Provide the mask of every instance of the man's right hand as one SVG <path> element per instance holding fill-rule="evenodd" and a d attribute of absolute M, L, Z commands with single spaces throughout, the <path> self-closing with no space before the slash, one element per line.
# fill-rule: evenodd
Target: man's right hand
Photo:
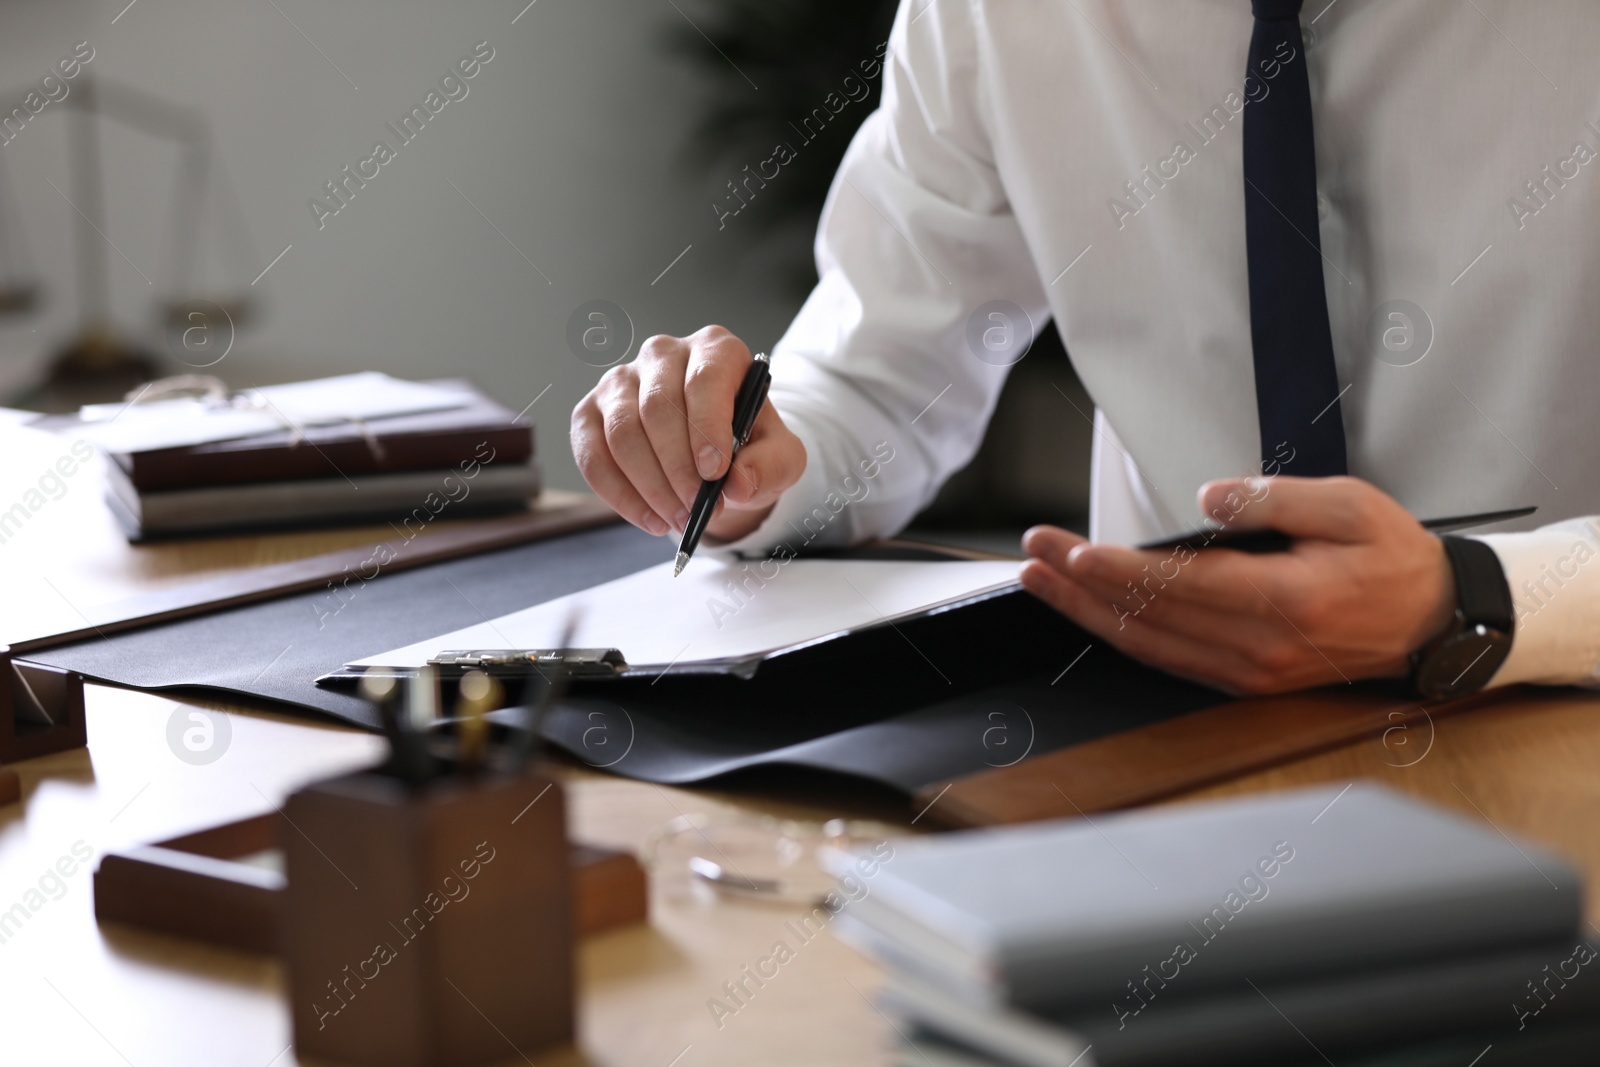
<path fill-rule="evenodd" d="M 659 335 L 647 339 L 634 362 L 611 368 L 573 410 L 570 436 L 576 462 L 591 488 L 629 522 L 657 536 L 682 530 L 703 479 L 715 479 L 727 470 L 731 448 L 734 399 L 752 358 L 748 347 L 721 326 L 708 326 L 685 339 Z M 781 493 L 796 482 L 806 466 L 806 450 L 768 401 L 763 407 L 747 444 L 741 448 L 707 532 L 708 538 L 727 543 L 758 528 Z"/>

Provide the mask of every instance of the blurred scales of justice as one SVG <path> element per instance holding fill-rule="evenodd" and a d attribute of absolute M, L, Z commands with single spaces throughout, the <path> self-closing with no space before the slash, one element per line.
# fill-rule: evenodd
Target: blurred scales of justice
<path fill-rule="evenodd" d="M 209 123 L 199 110 L 175 104 L 138 89 L 94 78 L 85 70 L 60 105 L 71 109 L 68 151 L 79 309 L 77 333 L 56 351 L 45 379 L 5 404 L 63 410 L 83 403 L 115 399 L 162 374 L 157 354 L 112 323 L 109 275 L 111 244 L 106 236 L 104 184 L 106 171 L 101 155 L 100 122 L 102 116 L 175 144 L 181 155 L 174 180 L 164 297 L 156 300 L 157 319 L 172 354 L 192 368 L 208 367 L 225 355 L 236 329 L 250 322 L 255 306 L 241 281 L 236 292 L 205 292 L 194 281 L 207 207 L 215 212 L 218 253 L 241 280 L 257 260 L 236 196 L 223 167 L 214 159 Z M 41 307 L 41 286 L 34 274 L 9 181 L 0 170 L 0 316 L 27 315 Z"/>

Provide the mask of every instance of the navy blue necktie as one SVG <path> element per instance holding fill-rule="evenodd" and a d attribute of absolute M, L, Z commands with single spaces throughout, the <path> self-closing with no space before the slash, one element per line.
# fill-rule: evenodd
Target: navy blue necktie
<path fill-rule="evenodd" d="M 1346 451 L 1320 247 L 1315 159 L 1310 92 L 1298 15 L 1303 0 L 1251 0 L 1254 18 L 1246 86 L 1256 97 L 1244 108 L 1243 141 L 1248 270 L 1254 372 L 1263 461 L 1276 459 L 1283 473 L 1302 476 L 1346 474 Z"/>

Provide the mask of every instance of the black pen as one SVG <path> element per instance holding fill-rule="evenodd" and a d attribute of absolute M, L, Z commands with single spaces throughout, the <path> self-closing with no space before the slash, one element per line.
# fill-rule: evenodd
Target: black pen
<path fill-rule="evenodd" d="M 681 574 L 698 544 L 713 513 L 727 478 L 731 475 L 734 461 L 740 448 L 747 442 L 766 397 L 771 378 L 769 357 L 762 352 L 754 356 L 735 398 L 733 421 L 733 446 L 726 472 L 718 479 L 704 481 L 690 511 L 676 557 L 674 577 Z"/>

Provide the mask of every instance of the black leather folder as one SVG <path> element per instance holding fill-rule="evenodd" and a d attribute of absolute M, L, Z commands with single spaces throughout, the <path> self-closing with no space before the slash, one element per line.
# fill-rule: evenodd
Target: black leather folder
<path fill-rule="evenodd" d="M 858 776 L 906 792 L 1219 703 L 1222 695 L 1134 664 L 1021 591 L 903 623 L 861 631 L 775 660 L 755 676 L 593 680 L 576 685 L 543 725 L 547 738 L 582 762 L 631 777 L 662 782 L 692 782 L 751 768 L 786 765 Z M 221 610 L 28 654 L 29 658 L 100 680 L 143 688 L 264 699 L 376 729 L 373 711 L 347 688 L 318 687 L 313 681 L 348 662 L 586 588 L 669 559 L 672 546 L 627 526 L 613 525 Z"/>

